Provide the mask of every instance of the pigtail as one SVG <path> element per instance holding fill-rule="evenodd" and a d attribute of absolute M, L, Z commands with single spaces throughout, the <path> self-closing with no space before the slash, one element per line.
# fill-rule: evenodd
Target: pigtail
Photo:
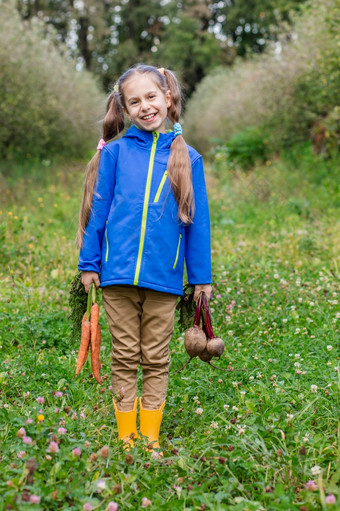
<path fill-rule="evenodd" d="M 97 149 L 96 153 L 87 165 L 83 189 L 83 194 L 79 217 L 78 230 L 76 240 L 76 244 L 79 249 L 81 249 L 83 244 L 83 239 L 85 230 L 88 223 L 92 207 L 92 203 L 95 186 L 97 180 L 100 157 L 100 149 Z M 117 136 L 124 128 L 124 115 L 120 100 L 120 96 L 118 92 L 112 92 L 108 98 L 106 109 L 106 114 L 103 120 L 103 139 L 106 143 Z"/>
<path fill-rule="evenodd" d="M 187 146 L 184 139 L 181 134 L 176 136 L 171 145 L 170 156 L 168 162 L 168 176 L 176 200 L 178 204 L 178 215 L 180 220 L 186 224 L 192 223 L 194 212 L 194 197 L 192 181 L 192 174 L 191 161 L 189 155 Z M 168 110 L 168 117 L 173 124 L 178 123 L 180 118 L 181 110 L 181 90 L 175 75 L 170 71 L 166 69 L 162 69 L 160 74 L 163 74 L 171 94 L 171 105 Z"/>

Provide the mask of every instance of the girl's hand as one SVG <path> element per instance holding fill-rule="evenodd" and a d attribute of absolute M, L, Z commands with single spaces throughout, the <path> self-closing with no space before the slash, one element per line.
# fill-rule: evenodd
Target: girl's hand
<path fill-rule="evenodd" d="M 204 284 L 200 285 L 195 285 L 194 296 L 194 300 L 195 302 L 198 300 L 199 294 L 203 291 L 206 295 L 208 300 L 210 300 L 212 291 L 212 288 L 210 284 Z"/>
<path fill-rule="evenodd" d="M 90 271 L 82 271 L 81 280 L 82 284 L 84 285 L 85 291 L 87 294 L 89 291 L 90 287 L 93 282 L 98 290 L 99 286 L 100 288 L 100 282 L 98 273 Z"/>

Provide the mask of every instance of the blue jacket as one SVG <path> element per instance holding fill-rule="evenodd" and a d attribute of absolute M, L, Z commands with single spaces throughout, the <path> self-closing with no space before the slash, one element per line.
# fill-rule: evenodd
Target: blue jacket
<path fill-rule="evenodd" d="M 193 148 L 188 147 L 192 168 L 195 208 L 194 222 L 188 226 L 178 220 L 178 208 L 167 175 L 167 164 L 174 133 L 147 132 L 132 126 L 122 138 L 108 143 L 101 152 L 97 181 L 93 198 L 92 211 L 84 236 L 84 240 L 79 259 L 78 270 L 100 272 L 101 286 L 118 285 L 134 285 L 179 295 L 183 294 L 183 275 L 185 258 L 189 284 L 211 284 L 210 225 L 202 158 Z"/>

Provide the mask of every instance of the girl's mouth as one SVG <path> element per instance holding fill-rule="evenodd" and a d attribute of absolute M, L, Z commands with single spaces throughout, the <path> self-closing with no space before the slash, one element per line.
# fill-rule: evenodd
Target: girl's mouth
<path fill-rule="evenodd" d="M 144 115 L 141 119 L 144 121 L 149 122 L 153 120 L 157 114 L 155 113 L 151 114 L 149 114 L 145 116 Z"/>

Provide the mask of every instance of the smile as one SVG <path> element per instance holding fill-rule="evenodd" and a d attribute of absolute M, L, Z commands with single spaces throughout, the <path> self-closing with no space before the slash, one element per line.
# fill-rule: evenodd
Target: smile
<path fill-rule="evenodd" d="M 141 119 L 145 121 L 149 121 L 154 119 L 154 117 L 158 114 L 154 113 L 153 114 L 149 114 L 145 116 L 144 115 Z"/>

